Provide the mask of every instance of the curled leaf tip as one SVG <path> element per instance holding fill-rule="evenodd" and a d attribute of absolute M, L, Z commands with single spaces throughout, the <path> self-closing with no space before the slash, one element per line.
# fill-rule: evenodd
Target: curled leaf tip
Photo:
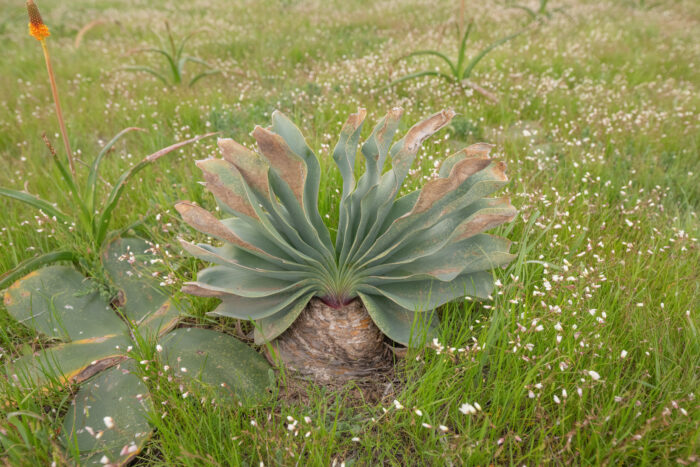
<path fill-rule="evenodd" d="M 50 35 L 49 27 L 44 24 L 38 8 L 33 0 L 27 0 L 27 8 L 29 19 L 29 34 L 40 42 Z"/>

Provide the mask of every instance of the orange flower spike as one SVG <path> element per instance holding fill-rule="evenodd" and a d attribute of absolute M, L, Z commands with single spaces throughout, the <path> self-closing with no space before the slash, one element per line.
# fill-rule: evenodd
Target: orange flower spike
<path fill-rule="evenodd" d="M 37 40 L 42 41 L 50 35 L 49 27 L 44 24 L 38 8 L 33 0 L 27 0 L 27 9 L 29 17 L 29 34 Z"/>
<path fill-rule="evenodd" d="M 46 41 L 45 39 L 50 35 L 49 28 L 44 23 L 38 8 L 33 0 L 27 0 L 26 3 L 29 19 L 29 34 L 40 42 L 43 51 L 56 111 L 56 114 L 70 167 L 71 172 L 74 177 L 76 173 L 74 163 L 61 108 L 54 74 Z"/>

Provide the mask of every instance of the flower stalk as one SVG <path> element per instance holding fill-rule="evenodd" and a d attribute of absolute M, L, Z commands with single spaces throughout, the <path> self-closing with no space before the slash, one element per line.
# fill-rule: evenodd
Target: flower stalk
<path fill-rule="evenodd" d="M 74 162 L 60 103 L 55 77 L 51 63 L 50 56 L 46 42 L 46 39 L 50 34 L 49 28 L 44 23 L 38 8 L 33 0 L 27 0 L 26 4 L 29 18 L 29 34 L 41 43 L 42 48 L 48 73 L 58 121 L 71 172 L 74 178 L 76 174 Z"/>

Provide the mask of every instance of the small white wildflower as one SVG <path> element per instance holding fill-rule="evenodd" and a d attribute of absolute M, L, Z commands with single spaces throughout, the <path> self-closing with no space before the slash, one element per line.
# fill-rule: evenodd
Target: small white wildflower
<path fill-rule="evenodd" d="M 628 354 L 629 353 L 625 350 L 622 350 L 620 356 L 620 357 L 624 359 Z"/>
<path fill-rule="evenodd" d="M 401 403 L 397 400 L 395 400 L 394 399 L 393 404 L 397 410 L 403 409 L 403 407 Z"/>
<path fill-rule="evenodd" d="M 156 344 L 156 351 L 158 352 L 162 352 L 163 348 L 159 343 L 157 346 Z"/>
<path fill-rule="evenodd" d="M 477 411 L 475 407 L 469 403 L 464 403 L 459 409 L 459 411 L 466 415 L 469 414 L 476 414 Z"/>
<path fill-rule="evenodd" d="M 114 426 L 114 422 L 113 418 L 109 416 L 105 416 L 103 419 L 105 426 L 109 429 L 113 428 Z"/>
<path fill-rule="evenodd" d="M 593 370 L 589 370 L 588 373 L 591 378 L 596 381 L 600 379 L 600 374 Z"/>

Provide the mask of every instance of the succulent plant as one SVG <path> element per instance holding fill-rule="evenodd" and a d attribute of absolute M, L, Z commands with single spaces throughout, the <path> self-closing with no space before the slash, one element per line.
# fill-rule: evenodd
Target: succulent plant
<path fill-rule="evenodd" d="M 293 368 L 321 379 L 360 376 L 381 363 L 381 333 L 403 345 L 419 344 L 421 335 L 434 336 L 439 322 L 432 310 L 464 295 L 487 299 L 493 286 L 491 269 L 511 262 L 510 241 L 482 232 L 514 218 L 516 212 L 506 198 L 485 198 L 506 184 L 505 164 L 489 159 L 490 145 L 476 143 L 443 160 L 438 176 L 421 189 L 396 198 L 423 141 L 449 123 L 455 112 L 446 109 L 411 127 L 405 136 L 392 145 L 403 110 L 395 107 L 380 121 L 360 148 L 367 168 L 356 183 L 354 166 L 365 110 L 351 115 L 343 127 L 332 156 L 343 178 L 336 238 L 332 238 L 318 211 L 321 165 L 297 127 L 280 111 L 273 112 L 271 129 L 256 126 L 252 134 L 257 142 L 259 154 L 229 139 L 218 140 L 223 159 L 213 158 L 196 162 L 226 219 L 220 220 L 205 209 L 187 201 L 175 205 L 184 220 L 194 228 L 224 243 L 220 246 L 182 242 L 183 247 L 194 256 L 217 265 L 199 271 L 196 279 L 182 289 L 190 294 L 221 298 L 221 303 L 211 314 L 255 321 L 255 343 L 272 342 L 273 354 Z M 365 317 L 357 313 L 356 298 L 366 307 Z M 305 309 L 311 319 L 298 319 Z M 386 159 L 391 158 L 391 167 L 384 172 Z M 294 321 L 303 321 L 303 327 L 293 326 Z"/>
<path fill-rule="evenodd" d="M 14 283 L 5 293 L 4 302 L 10 315 L 35 331 L 58 342 L 54 345 L 22 356 L 4 367 L 4 372 L 13 382 L 28 391 L 34 387 L 51 384 L 81 384 L 63 422 L 62 438 L 68 451 L 78 450 L 85 465 L 123 465 L 139 453 L 153 431 L 147 420 L 151 405 L 148 387 L 135 372 L 136 362 L 130 358 L 129 347 L 135 344 L 134 335 L 156 340 L 162 348 L 161 359 L 171 367 L 175 376 L 192 378 L 212 385 L 224 396 L 234 396 L 242 403 L 254 403 L 267 393 L 266 389 L 271 383 L 269 365 L 262 356 L 246 345 L 229 335 L 202 328 L 174 328 L 178 320 L 179 311 L 167 293 L 142 265 L 153 258 L 147 252 L 151 247 L 141 239 L 117 239 L 108 244 L 101 257 L 106 274 L 120 293 L 111 304 L 72 266 L 53 265 L 35 271 Z M 4 436 L 0 433 L 0 445 L 4 444 Z"/>

